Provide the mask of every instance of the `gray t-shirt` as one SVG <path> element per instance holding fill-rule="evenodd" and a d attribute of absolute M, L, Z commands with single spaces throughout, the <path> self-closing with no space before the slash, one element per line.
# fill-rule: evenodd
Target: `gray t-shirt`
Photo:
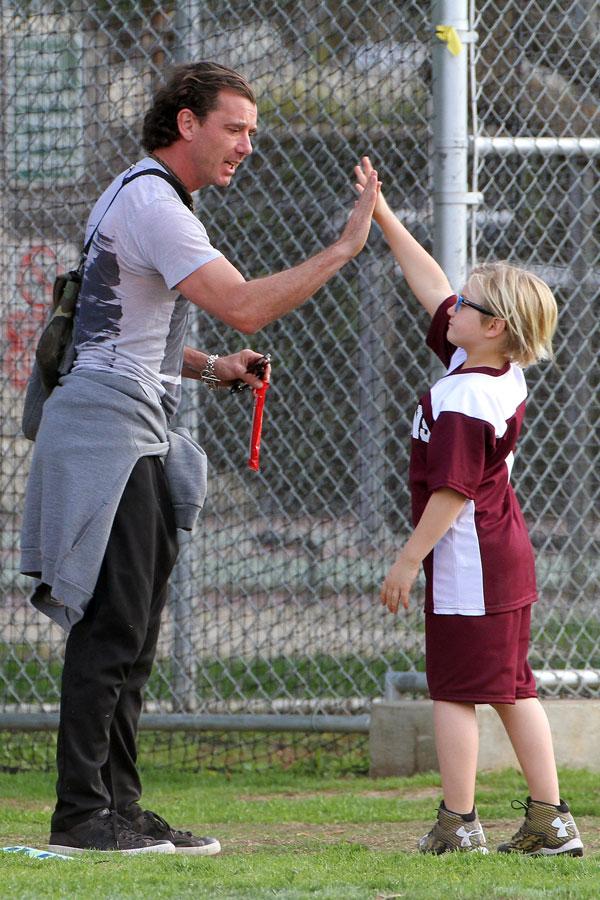
<path fill-rule="evenodd" d="M 150 175 L 136 179 L 122 189 L 108 210 L 108 206 L 126 175 L 145 169 L 159 167 L 154 159 L 146 158 L 116 178 L 92 209 L 86 229 L 86 241 L 102 217 L 88 254 L 75 323 L 76 360 L 73 371 L 84 369 L 116 373 L 134 379 L 145 389 L 152 389 L 159 395 L 169 417 L 177 407 L 181 392 L 181 371 L 189 304 L 173 287 L 201 266 L 223 255 L 212 246 L 203 225 L 183 203 L 174 188 L 162 178 Z"/>

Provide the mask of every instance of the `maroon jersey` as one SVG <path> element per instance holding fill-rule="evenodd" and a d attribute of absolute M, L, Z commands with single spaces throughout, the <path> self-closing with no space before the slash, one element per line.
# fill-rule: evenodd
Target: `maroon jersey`
<path fill-rule="evenodd" d="M 421 399 L 413 420 L 410 480 L 414 526 L 418 522 L 433 491 L 448 487 L 468 498 L 455 522 L 424 561 L 426 580 L 425 611 L 439 614 L 479 616 L 494 612 L 505 612 L 532 603 L 536 598 L 536 589 L 533 551 L 521 510 L 510 483 L 513 453 L 523 420 L 527 390 L 522 368 L 508 362 L 501 370 L 485 367 L 462 370 L 467 354 L 447 341 L 448 308 L 456 302 L 456 295 L 443 302 L 434 315 L 426 342 L 447 367 L 447 373 Z"/>

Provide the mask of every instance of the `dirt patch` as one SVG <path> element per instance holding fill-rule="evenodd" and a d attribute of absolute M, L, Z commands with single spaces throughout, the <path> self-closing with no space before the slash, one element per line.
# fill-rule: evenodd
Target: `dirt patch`
<path fill-rule="evenodd" d="M 359 844 L 372 851 L 389 852 L 414 852 L 417 840 L 430 829 L 434 819 L 426 821 L 415 821 L 408 823 L 357 823 L 334 825 L 316 825 L 308 823 L 280 823 L 262 826 L 243 824 L 211 825 L 211 830 L 221 841 L 224 853 L 248 853 L 266 849 L 288 851 L 293 848 L 314 851 L 342 842 Z M 600 852 L 600 820 L 592 817 L 577 817 L 587 855 Z M 485 821 L 484 826 L 488 843 L 491 849 L 512 836 L 516 828 L 515 819 L 507 820 Z"/>
<path fill-rule="evenodd" d="M 51 812 L 51 806 L 44 806 L 40 808 L 40 804 L 38 800 L 29 800 L 21 798 L 10 798 L 2 797 L 2 807 L 6 809 L 13 808 L 20 811 L 27 810 L 25 811 L 44 812 Z"/>
<path fill-rule="evenodd" d="M 351 791 L 352 797 L 364 797 L 370 799 L 391 799 L 420 800 L 432 798 L 438 802 L 441 796 L 441 787 L 423 787 L 421 788 L 393 788 L 377 790 Z M 312 792 L 276 792 L 265 794 L 254 794 L 240 795 L 238 800 L 248 803 L 275 801 L 283 798 L 293 800 L 320 799 L 326 796 L 339 796 L 344 794 L 346 790 L 342 789 L 330 789 Z"/>
<path fill-rule="evenodd" d="M 441 788 L 439 787 L 405 788 L 401 788 L 378 790 L 363 791 L 353 795 L 375 799 L 398 799 L 415 801 L 433 799 L 439 803 L 441 796 Z"/>

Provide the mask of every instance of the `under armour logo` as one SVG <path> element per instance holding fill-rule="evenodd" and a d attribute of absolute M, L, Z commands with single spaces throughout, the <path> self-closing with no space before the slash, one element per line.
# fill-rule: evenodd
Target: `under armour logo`
<path fill-rule="evenodd" d="M 575 824 L 572 818 L 564 820 L 559 817 L 557 817 L 552 821 L 551 825 L 557 829 L 557 837 L 563 838 L 568 836 L 569 832 L 568 831 L 569 827 L 572 827 L 575 832 Z"/>
<path fill-rule="evenodd" d="M 456 832 L 457 836 L 461 837 L 461 846 L 466 847 L 471 845 L 471 837 L 475 836 L 479 836 L 483 838 L 483 831 L 481 826 L 472 831 L 467 831 L 463 825 Z"/>

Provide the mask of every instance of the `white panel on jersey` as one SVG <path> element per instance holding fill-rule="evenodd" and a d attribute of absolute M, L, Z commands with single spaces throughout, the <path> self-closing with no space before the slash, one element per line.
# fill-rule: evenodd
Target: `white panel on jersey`
<path fill-rule="evenodd" d="M 527 389 L 523 373 L 519 367 L 513 364 L 506 373 L 496 376 L 478 372 L 467 372 L 446 376 L 439 380 L 431 390 L 432 413 L 435 421 L 442 412 L 454 412 L 485 421 L 493 426 L 497 437 L 502 437 L 506 431 L 508 420 L 513 417 L 520 404 L 526 399 Z"/>
<path fill-rule="evenodd" d="M 514 453 L 510 452 L 507 456 L 505 462 L 507 469 L 507 480 L 510 481 L 511 474 L 514 463 Z"/>
<path fill-rule="evenodd" d="M 433 608 L 435 614 L 480 616 L 485 614 L 481 554 L 475 524 L 475 503 L 469 499 L 451 527 L 435 546 L 433 552 Z"/>

